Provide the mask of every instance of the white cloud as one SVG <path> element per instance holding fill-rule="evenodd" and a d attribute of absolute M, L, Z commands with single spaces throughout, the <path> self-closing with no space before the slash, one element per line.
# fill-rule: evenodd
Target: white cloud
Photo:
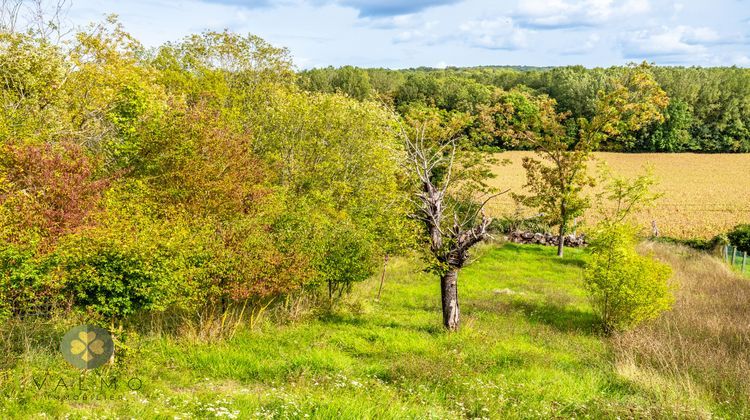
<path fill-rule="evenodd" d="M 587 0 L 575 2 L 563 0 L 527 0 L 521 2 L 514 15 L 522 26 L 550 29 L 566 27 L 597 26 L 618 18 L 624 18 L 648 12 L 651 8 L 650 0 Z"/>
<path fill-rule="evenodd" d="M 367 26 L 378 29 L 402 29 L 411 28 L 420 24 L 421 24 L 421 18 L 416 14 L 408 14 L 402 15 L 388 17 L 368 18 L 360 18 L 360 21 Z"/>
<path fill-rule="evenodd" d="M 562 52 L 563 54 L 568 55 L 580 55 L 589 53 L 593 51 L 600 45 L 601 41 L 601 36 L 597 33 L 590 33 L 586 38 L 584 42 L 565 49 Z"/>
<path fill-rule="evenodd" d="M 473 20 L 465 22 L 458 27 L 463 36 L 463 39 L 471 46 L 488 49 L 509 50 L 516 50 L 528 46 L 528 37 L 530 31 L 516 26 L 512 18 L 505 17 L 495 19 Z"/>
<path fill-rule="evenodd" d="M 705 55 L 708 51 L 707 44 L 719 42 L 721 38 L 717 32 L 710 28 L 680 25 L 675 27 L 664 27 L 654 30 L 643 30 L 627 33 L 622 42 L 623 52 L 626 58 L 646 58 L 663 56 L 686 55 Z"/>
<path fill-rule="evenodd" d="M 422 23 L 414 28 L 407 30 L 403 30 L 396 34 L 393 40 L 395 43 L 422 42 L 431 41 L 437 38 L 437 36 L 434 32 L 434 28 L 436 28 L 439 23 L 438 21 L 428 21 Z"/>

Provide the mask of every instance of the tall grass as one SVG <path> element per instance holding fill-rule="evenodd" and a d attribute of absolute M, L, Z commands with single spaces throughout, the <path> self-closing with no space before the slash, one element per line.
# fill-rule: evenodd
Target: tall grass
<path fill-rule="evenodd" d="M 747 379 L 750 372 L 750 282 L 740 276 L 715 257 L 679 246 L 649 243 L 643 245 L 643 250 L 670 264 L 675 270 L 674 280 L 677 288 L 674 308 L 652 323 L 615 337 L 613 341 L 619 373 L 655 391 L 679 393 L 690 398 L 707 398 L 715 402 L 719 412 L 745 417 L 750 415 L 750 383 Z"/>

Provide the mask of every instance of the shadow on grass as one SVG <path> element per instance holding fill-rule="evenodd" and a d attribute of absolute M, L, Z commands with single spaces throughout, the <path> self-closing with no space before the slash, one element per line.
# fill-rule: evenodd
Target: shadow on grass
<path fill-rule="evenodd" d="M 520 311 L 532 322 L 547 325 L 562 332 L 576 332 L 588 335 L 596 335 L 599 333 L 598 322 L 596 315 L 590 312 L 586 312 L 555 304 L 514 300 L 508 304 L 513 309 Z"/>
<path fill-rule="evenodd" d="M 512 253 L 512 255 L 525 254 L 527 255 L 532 254 L 550 261 L 565 264 L 582 265 L 583 261 L 580 254 L 574 254 L 571 257 L 570 250 L 580 250 L 580 248 L 565 247 L 566 252 L 565 257 L 560 258 L 556 255 L 557 249 L 556 247 L 548 246 L 507 243 L 495 250 L 497 256 L 501 256 Z"/>
<path fill-rule="evenodd" d="M 364 325 L 371 324 L 371 320 L 361 317 L 348 314 L 341 314 L 334 312 L 329 312 L 328 311 L 321 313 L 317 318 L 322 322 L 329 324 L 350 325 L 359 327 Z"/>
<path fill-rule="evenodd" d="M 550 258 L 550 262 L 551 260 L 557 264 L 576 267 L 581 268 L 581 269 L 585 267 L 585 261 L 581 259 L 573 259 L 563 258 L 561 259 L 557 257 L 553 257 L 555 258 Z"/>
<path fill-rule="evenodd" d="M 332 313 L 326 313 L 321 315 L 318 319 L 322 322 L 333 325 L 344 325 L 371 329 L 378 328 L 397 329 L 425 333 L 432 335 L 442 334 L 444 330 L 439 324 L 411 324 L 399 322 L 392 320 L 385 320 Z M 440 312 L 436 312 L 436 317 L 440 316 Z"/>

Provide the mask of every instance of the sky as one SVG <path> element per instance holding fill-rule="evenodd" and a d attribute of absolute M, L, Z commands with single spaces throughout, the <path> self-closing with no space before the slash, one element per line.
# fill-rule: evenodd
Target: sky
<path fill-rule="evenodd" d="M 501 65 L 555 66 L 579 64 L 589 67 L 618 65 L 646 60 L 660 65 L 738 66 L 750 68 L 750 0 L 499 0 L 383 0 L 85 0 L 73 0 L 66 17 L 76 26 L 98 21 L 108 14 L 117 14 L 127 30 L 147 46 L 157 46 L 167 41 L 176 41 L 189 34 L 209 30 L 229 30 L 258 35 L 275 45 L 289 48 L 297 68 L 351 65 L 390 68 Z"/>

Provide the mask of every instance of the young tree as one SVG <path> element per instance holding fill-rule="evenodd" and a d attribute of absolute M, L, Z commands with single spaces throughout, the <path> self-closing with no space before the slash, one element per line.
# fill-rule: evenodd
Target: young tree
<path fill-rule="evenodd" d="M 670 308 L 674 300 L 668 281 L 672 273 L 669 266 L 650 257 L 638 254 L 635 249 L 637 242 L 636 230 L 628 224 L 603 222 L 598 226 L 591 246 L 592 250 L 584 274 L 584 285 L 594 309 L 601 318 L 603 329 L 606 334 L 632 327 L 643 321 L 655 318 L 662 312 Z"/>
<path fill-rule="evenodd" d="M 452 332 L 458 329 L 460 316 L 457 285 L 458 273 L 468 260 L 470 248 L 488 236 L 487 228 L 492 220 L 484 214 L 484 206 L 493 195 L 483 200 L 477 199 L 478 191 L 488 192 L 481 184 L 469 179 L 481 180 L 481 177 L 466 176 L 467 172 L 475 174 L 483 172 L 481 163 L 464 160 L 466 156 L 456 156 L 459 151 L 455 135 L 465 119 L 460 118 L 462 114 L 428 110 L 416 119 L 407 116 L 408 128 L 402 131 L 407 153 L 407 170 L 415 182 L 415 210 L 412 217 L 422 222 L 424 228 L 422 237 L 426 246 L 426 255 L 432 270 L 441 277 L 441 299 L 444 327 Z"/>
<path fill-rule="evenodd" d="M 668 281 L 671 275 L 670 267 L 647 256 L 640 255 L 635 248 L 638 241 L 638 228 L 628 221 L 634 213 L 653 204 L 661 196 L 650 191 L 655 182 L 649 168 L 642 174 L 629 179 L 612 173 L 606 166 L 600 165 L 600 177 L 604 189 L 598 196 L 601 219 L 592 235 L 591 252 L 584 275 L 584 285 L 595 310 L 600 315 L 605 333 L 626 329 L 646 320 L 654 318 L 672 305 L 673 299 Z"/>
<path fill-rule="evenodd" d="M 656 184 L 651 167 L 645 167 L 642 173 L 632 178 L 628 178 L 618 175 L 611 171 L 605 163 L 601 162 L 599 166 L 599 182 L 603 187 L 601 192 L 597 194 L 598 207 L 601 221 L 605 223 L 616 224 L 629 222 L 630 215 L 649 207 L 663 195 L 651 191 L 652 187 Z"/>
<path fill-rule="evenodd" d="M 533 149 L 541 159 L 524 158 L 523 165 L 527 173 L 527 182 L 525 186 L 530 192 L 528 196 L 516 195 L 518 201 L 536 208 L 547 217 L 550 223 L 558 226 L 558 256 L 563 257 L 564 241 L 571 221 L 583 213 L 590 205 L 588 198 L 583 195 L 584 188 L 593 185 L 594 181 L 587 173 L 587 165 L 593 153 L 604 140 L 626 139 L 629 134 L 649 123 L 663 119 L 662 111 L 668 104 L 668 97 L 659 87 L 646 64 L 630 66 L 610 82 L 611 87 L 608 92 L 599 92 L 594 116 L 590 119 L 580 118 L 573 123 L 568 119 L 568 114 L 560 114 L 555 111 L 555 101 L 545 97 L 534 98 L 537 113 L 531 117 L 537 120 L 533 125 L 540 128 L 534 135 L 525 136 L 524 143 Z"/>

